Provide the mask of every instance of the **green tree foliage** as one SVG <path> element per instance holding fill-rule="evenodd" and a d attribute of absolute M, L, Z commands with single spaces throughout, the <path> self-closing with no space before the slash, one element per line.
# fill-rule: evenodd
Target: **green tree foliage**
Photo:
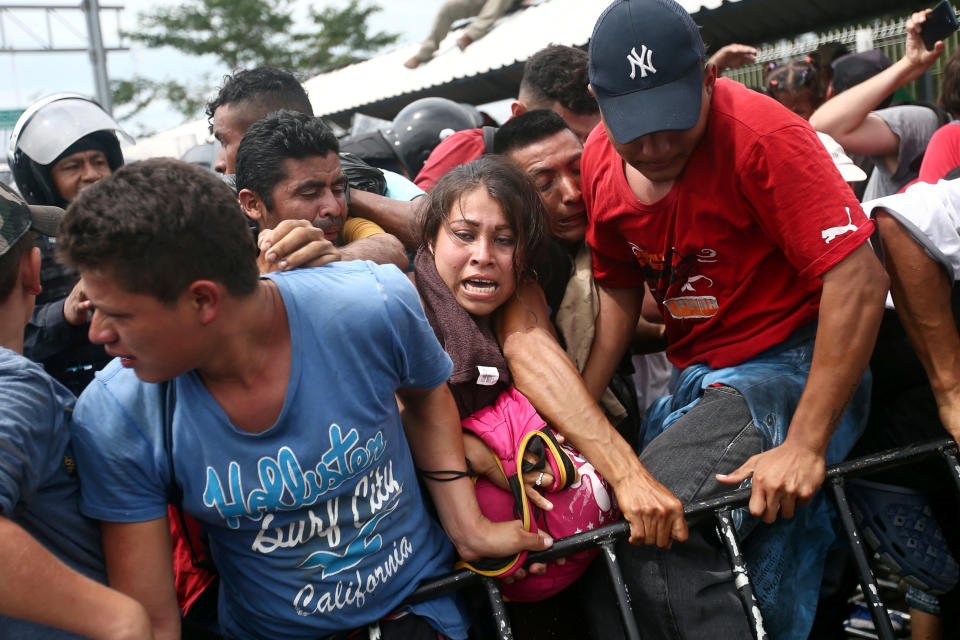
<path fill-rule="evenodd" d="M 363 4 L 361 0 L 350 0 L 344 7 L 307 8 L 304 20 L 295 0 L 187 0 L 178 5 L 160 7 L 139 16 L 138 29 L 124 35 L 149 47 L 172 47 L 187 54 L 215 56 L 230 70 L 267 65 L 288 69 L 304 79 L 324 70 L 363 59 L 397 40 L 398 34 L 382 32 L 370 33 L 367 20 L 381 8 L 374 4 Z M 169 79 L 158 80 L 137 76 L 132 79 L 112 81 L 114 102 L 123 112 L 121 119 L 128 120 L 156 99 L 166 100 L 187 117 L 197 117 L 215 86 L 209 75 L 189 84 Z M 298 28 L 302 23 L 310 24 L 307 28 Z"/>

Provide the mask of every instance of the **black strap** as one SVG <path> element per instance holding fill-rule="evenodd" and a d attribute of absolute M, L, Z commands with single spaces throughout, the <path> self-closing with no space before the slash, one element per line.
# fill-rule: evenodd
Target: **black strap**
<path fill-rule="evenodd" d="M 161 382 L 162 403 L 161 408 L 161 416 L 163 427 L 164 446 L 168 461 L 169 479 L 167 487 L 167 495 L 168 503 L 174 507 L 179 522 L 190 551 L 191 559 L 194 566 L 205 570 L 215 575 L 219 572 L 210 558 L 201 560 L 189 532 L 183 508 L 183 491 L 177 480 L 174 462 L 173 441 L 173 419 L 176 400 L 176 386 L 174 380 Z"/>
<path fill-rule="evenodd" d="M 489 126 L 482 126 L 482 132 L 485 149 L 484 154 L 492 154 L 494 149 L 494 137 L 498 129 L 497 127 Z"/>
<path fill-rule="evenodd" d="M 464 477 L 477 477 L 477 473 L 473 468 L 469 459 L 465 459 L 467 469 L 465 471 L 455 470 L 427 470 L 416 468 L 417 473 L 425 479 L 441 482 L 445 482 L 457 480 Z"/>

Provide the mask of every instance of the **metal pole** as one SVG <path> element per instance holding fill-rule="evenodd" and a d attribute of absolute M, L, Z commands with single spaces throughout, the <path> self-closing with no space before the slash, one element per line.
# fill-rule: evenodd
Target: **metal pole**
<path fill-rule="evenodd" d="M 491 608 L 497 634 L 501 640 L 513 640 L 513 636 L 509 618 L 503 600 L 497 579 L 485 576 L 482 580 Z"/>
<path fill-rule="evenodd" d="M 602 554 L 606 564 L 611 579 L 627 637 L 630 640 L 640 640 L 640 637 L 626 585 L 620 568 L 617 562 L 613 540 L 606 540 L 600 544 Z"/>
<path fill-rule="evenodd" d="M 89 54 L 94 73 L 94 80 L 99 103 L 107 113 L 112 115 L 112 99 L 106 65 L 106 55 L 103 44 L 99 15 L 100 10 L 98 0 L 83 0 L 82 6 L 86 19 L 89 38 Z"/>
<path fill-rule="evenodd" d="M 958 498 L 960 495 L 960 460 L 958 460 L 956 453 L 946 448 L 940 450 L 941 455 L 947 465 L 950 475 L 954 482 L 954 487 L 957 491 Z"/>
<path fill-rule="evenodd" d="M 745 610 L 755 640 L 767 640 L 768 638 L 756 596 L 753 590 L 746 564 L 735 530 L 729 508 L 717 511 L 716 515 L 720 531 L 720 536 L 728 552 L 737 590 Z"/>
<path fill-rule="evenodd" d="M 865 600 L 869 608 L 875 627 L 877 635 L 880 640 L 896 640 L 889 614 L 879 596 L 878 586 L 875 578 L 870 568 L 863 541 L 855 525 L 850 507 L 844 491 L 844 479 L 840 477 L 829 480 L 829 485 L 837 506 L 843 527 L 846 532 L 859 577 Z"/>

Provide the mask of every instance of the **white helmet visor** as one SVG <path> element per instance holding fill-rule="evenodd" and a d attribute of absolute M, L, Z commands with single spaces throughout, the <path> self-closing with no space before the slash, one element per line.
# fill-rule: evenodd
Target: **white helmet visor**
<path fill-rule="evenodd" d="M 26 113 L 22 116 L 22 128 L 19 132 L 15 131 L 13 143 L 34 162 L 46 166 L 51 163 L 76 141 L 94 132 L 107 130 L 114 131 L 132 145 L 135 141 L 119 127 L 116 121 L 96 104 L 78 96 L 58 99 L 41 106 L 32 114 Z"/>

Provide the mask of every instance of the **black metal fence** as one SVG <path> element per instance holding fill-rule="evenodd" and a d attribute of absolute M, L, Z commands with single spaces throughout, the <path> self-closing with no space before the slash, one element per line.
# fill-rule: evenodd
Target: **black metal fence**
<path fill-rule="evenodd" d="M 887 610 L 880 599 L 877 580 L 869 564 L 869 557 L 846 496 L 845 480 L 916 462 L 931 456 L 940 458 L 947 466 L 960 499 L 960 464 L 956 443 L 950 438 L 878 453 L 843 462 L 826 469 L 824 488 L 833 498 L 851 549 L 861 587 L 880 640 L 895 640 L 894 630 Z M 742 603 L 756 640 L 765 640 L 767 636 L 730 512 L 746 505 L 750 496 L 750 488 L 742 488 L 688 505 L 684 509 L 686 518 L 692 521 L 712 516 L 728 552 Z M 549 550 L 530 554 L 527 562 L 545 562 L 598 547 L 614 587 L 626 635 L 631 640 L 640 638 L 629 595 L 617 562 L 614 547 L 615 541 L 629 537 L 629 525 L 624 521 L 558 540 Z M 424 601 L 471 584 L 482 583 L 489 600 L 498 636 L 501 640 L 512 640 L 514 636 L 497 581 L 462 569 L 424 584 L 409 598 L 408 602 Z"/>

